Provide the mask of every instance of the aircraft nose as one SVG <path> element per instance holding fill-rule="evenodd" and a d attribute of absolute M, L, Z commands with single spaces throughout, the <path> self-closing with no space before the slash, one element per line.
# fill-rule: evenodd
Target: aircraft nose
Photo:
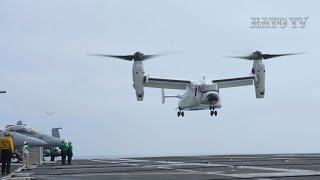
<path fill-rule="evenodd" d="M 30 137 L 27 141 L 29 146 L 34 147 L 42 147 L 46 145 L 47 145 L 47 143 L 39 139 L 33 138 Z"/>
<path fill-rule="evenodd" d="M 210 102 L 217 102 L 219 99 L 218 95 L 214 93 L 211 93 L 207 95 L 207 100 Z"/>

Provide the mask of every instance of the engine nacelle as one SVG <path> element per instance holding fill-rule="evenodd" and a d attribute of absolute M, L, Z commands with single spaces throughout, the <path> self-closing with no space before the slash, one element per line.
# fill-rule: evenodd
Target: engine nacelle
<path fill-rule="evenodd" d="M 253 69 L 254 67 L 254 72 L 256 77 L 254 82 L 256 94 L 256 98 L 264 98 L 265 92 L 265 66 L 262 62 L 260 63 L 255 63 Z"/>
<path fill-rule="evenodd" d="M 136 89 L 136 95 L 137 101 L 143 101 L 144 95 L 144 91 L 143 90 L 141 91 L 137 91 Z M 142 89 L 143 89 L 143 88 L 142 87 Z"/>
<path fill-rule="evenodd" d="M 144 95 L 144 74 L 145 74 L 142 61 L 135 61 L 133 65 L 132 73 L 133 79 L 133 87 L 135 88 L 137 101 L 143 101 Z"/>

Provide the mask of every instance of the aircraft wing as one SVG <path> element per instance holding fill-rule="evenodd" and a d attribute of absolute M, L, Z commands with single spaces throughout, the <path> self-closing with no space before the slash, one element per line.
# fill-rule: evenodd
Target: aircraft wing
<path fill-rule="evenodd" d="M 187 86 L 192 82 L 188 80 L 166 79 L 158 78 L 153 78 L 145 77 L 144 87 L 160 88 L 171 89 L 175 89 L 186 90 Z"/>
<path fill-rule="evenodd" d="M 252 76 L 243 77 L 235 78 L 226 79 L 212 80 L 212 84 L 213 83 L 217 84 L 219 89 L 222 88 L 226 88 L 235 87 L 244 86 L 253 85 L 253 83 L 255 79 L 255 78 L 252 74 Z"/>

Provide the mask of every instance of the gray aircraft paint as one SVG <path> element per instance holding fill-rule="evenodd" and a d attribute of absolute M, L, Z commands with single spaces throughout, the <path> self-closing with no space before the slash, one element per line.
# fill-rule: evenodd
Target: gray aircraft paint
<path fill-rule="evenodd" d="M 16 134 L 18 133 L 22 135 L 27 136 L 38 139 L 45 142 L 47 143 L 43 145 L 44 150 L 45 149 L 49 149 L 51 147 L 57 147 L 60 145 L 61 141 L 61 139 L 45 134 L 28 127 L 25 125 L 10 125 L 5 128 L 5 129 L 10 131 L 11 132 L 15 132 Z"/>
<path fill-rule="evenodd" d="M 14 149 L 16 149 L 21 150 L 21 149 L 23 146 L 25 141 L 29 143 L 27 144 L 31 147 L 42 147 L 47 145 L 47 143 L 39 139 L 32 137 L 28 136 L 13 132 L 11 132 L 11 136 L 13 140 L 14 145 Z M 4 130 L 0 130 L 0 138 L 4 137 Z"/>

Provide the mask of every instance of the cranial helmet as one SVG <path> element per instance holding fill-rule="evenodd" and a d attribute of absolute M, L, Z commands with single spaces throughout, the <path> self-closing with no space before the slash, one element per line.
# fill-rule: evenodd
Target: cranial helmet
<path fill-rule="evenodd" d="M 10 136 L 10 132 L 9 131 L 5 131 L 4 134 L 6 136 Z"/>

